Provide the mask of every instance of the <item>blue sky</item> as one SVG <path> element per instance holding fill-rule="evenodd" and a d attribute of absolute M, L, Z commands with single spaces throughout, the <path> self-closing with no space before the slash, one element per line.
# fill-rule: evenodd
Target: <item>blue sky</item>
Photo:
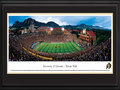
<path fill-rule="evenodd" d="M 111 16 L 9 16 L 9 25 L 11 26 L 16 22 L 14 21 L 18 21 L 22 22 L 26 19 L 28 18 L 32 18 L 36 20 L 37 21 L 46 23 L 50 21 L 53 21 L 60 25 L 76 25 L 83 24 L 97 26 L 103 27 L 109 29 L 111 29 Z"/>

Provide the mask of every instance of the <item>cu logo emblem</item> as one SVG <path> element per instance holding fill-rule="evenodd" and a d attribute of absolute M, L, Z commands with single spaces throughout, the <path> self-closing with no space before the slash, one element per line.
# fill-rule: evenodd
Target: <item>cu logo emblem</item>
<path fill-rule="evenodd" d="M 111 64 L 109 62 L 106 66 L 106 69 L 110 69 L 111 68 Z"/>

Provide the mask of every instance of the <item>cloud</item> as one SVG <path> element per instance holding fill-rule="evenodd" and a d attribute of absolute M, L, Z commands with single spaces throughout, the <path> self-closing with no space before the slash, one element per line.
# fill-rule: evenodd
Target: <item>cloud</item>
<path fill-rule="evenodd" d="M 86 23 L 89 19 L 90 20 L 94 17 L 88 16 L 31 16 L 31 18 L 35 19 L 37 21 L 46 23 L 50 21 L 53 21 L 60 25 L 76 25 L 82 23 L 86 22 L 84 23 L 88 24 Z"/>
<path fill-rule="evenodd" d="M 62 18 L 62 21 L 67 21 L 67 23 L 69 23 L 71 25 L 77 25 L 83 23 L 87 24 L 87 21 L 93 18 L 94 17 L 88 16 L 64 16 L 66 17 Z"/>
<path fill-rule="evenodd" d="M 111 29 L 111 17 L 109 16 L 98 16 L 97 18 L 96 16 L 95 23 L 94 25 L 99 26 L 106 28 Z"/>
<path fill-rule="evenodd" d="M 9 22 L 10 26 L 17 20 L 21 22 L 22 21 L 23 21 L 28 18 L 32 18 L 36 20 L 37 21 L 46 23 L 50 21 L 52 21 L 60 25 L 60 26 L 65 25 L 78 25 L 82 24 L 91 25 L 98 26 L 106 28 L 111 29 L 111 16 L 10 16 L 9 18 Z"/>
<path fill-rule="evenodd" d="M 56 16 L 31 16 L 31 18 L 35 19 L 37 21 L 46 23 L 50 21 L 54 21 L 56 23 L 60 25 L 68 25 L 68 23 L 64 21 L 61 21 L 61 18 Z"/>

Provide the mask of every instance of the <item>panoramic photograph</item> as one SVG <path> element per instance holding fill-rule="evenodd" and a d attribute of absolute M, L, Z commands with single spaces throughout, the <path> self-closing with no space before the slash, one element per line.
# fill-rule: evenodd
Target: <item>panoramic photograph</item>
<path fill-rule="evenodd" d="M 9 61 L 111 61 L 111 50 L 112 24 L 112 20 L 111 16 L 107 15 L 88 15 L 90 14 L 84 15 L 66 15 L 62 14 L 58 15 L 59 14 L 49 15 L 34 15 L 30 14 L 28 15 L 9 15 L 8 18 L 8 28 L 9 42 L 8 40 L 9 46 L 8 45 L 9 51 Z"/>

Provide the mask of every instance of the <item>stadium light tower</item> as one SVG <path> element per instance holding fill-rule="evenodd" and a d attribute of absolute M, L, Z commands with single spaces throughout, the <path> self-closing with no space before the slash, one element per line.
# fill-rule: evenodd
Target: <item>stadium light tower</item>
<path fill-rule="evenodd" d="M 53 31 L 53 28 L 51 26 L 50 30 Z"/>
<path fill-rule="evenodd" d="M 62 27 L 62 31 L 64 31 L 64 27 Z"/>
<path fill-rule="evenodd" d="M 86 29 L 83 29 L 83 34 L 86 34 Z"/>

